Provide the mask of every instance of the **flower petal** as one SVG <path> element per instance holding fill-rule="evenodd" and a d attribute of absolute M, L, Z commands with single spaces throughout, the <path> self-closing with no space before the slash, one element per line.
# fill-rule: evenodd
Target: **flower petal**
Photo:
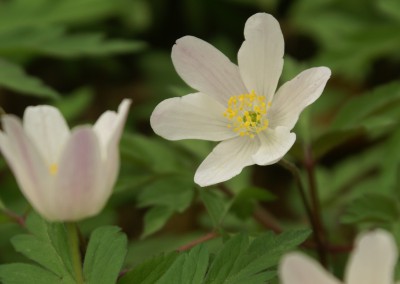
<path fill-rule="evenodd" d="M 207 157 L 202 163 L 197 170 L 194 179 L 196 183 L 202 187 L 222 182 L 230 179 L 240 173 L 244 167 L 254 164 L 254 163 L 251 157 L 256 152 L 259 147 L 259 143 L 257 139 L 253 139 L 248 137 L 236 137 L 231 139 L 220 142 Z"/>
<path fill-rule="evenodd" d="M 74 221 L 91 216 L 99 212 L 102 208 L 108 196 L 104 196 L 101 191 L 103 174 L 99 140 L 95 132 L 90 127 L 79 127 L 74 129 L 64 149 L 58 168 L 54 190 L 52 193 L 53 197 L 53 213 L 52 220 L 63 221 Z"/>
<path fill-rule="evenodd" d="M 244 33 L 245 39 L 238 53 L 238 61 L 241 76 L 248 90 L 254 90 L 257 95 L 265 95 L 268 101 L 272 100 L 274 94 L 282 71 L 284 50 L 284 40 L 278 21 L 272 16 L 265 13 L 257 13 L 248 19 L 245 25 Z"/>
<path fill-rule="evenodd" d="M 25 131 L 36 146 L 46 161 L 48 165 L 50 165 L 57 162 L 62 150 L 62 149 L 70 134 L 68 126 L 64 118 L 59 111 L 59 110 L 51 106 L 43 105 L 44 106 L 27 107 L 24 113 L 23 120 L 23 124 Z"/>
<path fill-rule="evenodd" d="M 169 140 L 190 139 L 201 139 L 215 141 L 220 141 L 237 136 L 237 133 L 228 128 L 229 121 L 223 115 L 225 110 L 220 104 L 210 97 L 200 93 L 195 93 L 180 97 L 172 98 L 165 100 L 158 105 L 153 112 L 150 119 L 151 126 L 157 134 Z"/>
<path fill-rule="evenodd" d="M 225 106 L 230 96 L 242 94 L 247 92 L 239 73 L 238 67 L 230 61 L 227 57 L 214 47 L 208 43 L 202 40 L 192 36 L 186 36 L 177 40 L 176 44 L 172 47 L 172 60 L 177 72 L 186 83 L 194 89 L 211 96 Z"/>
<path fill-rule="evenodd" d="M 279 270 L 279 276 L 282 284 L 313 284 L 311 283 L 320 284 L 339 284 L 341 283 L 337 280 L 327 272 L 315 261 L 307 256 L 303 254 L 297 253 L 289 253 L 283 257 L 280 263 Z M 361 284 L 362 282 L 357 283 Z"/>
<path fill-rule="evenodd" d="M 4 115 L 2 118 L 4 133 L 2 132 L 0 136 L 0 148 L 12 171 L 23 194 L 34 208 L 42 215 L 47 217 L 50 209 L 46 206 L 49 204 L 49 197 L 47 194 L 52 182 L 48 167 L 36 148 L 25 133 L 19 119 L 11 115 Z"/>
<path fill-rule="evenodd" d="M 107 153 L 109 147 L 117 147 L 126 121 L 131 103 L 131 99 L 124 99 L 121 103 L 118 108 L 118 113 L 111 111 L 107 111 L 102 114 L 96 122 L 93 127 L 94 131 L 95 131 L 99 138 L 103 154 Z"/>
<path fill-rule="evenodd" d="M 274 98 L 271 108 L 269 109 L 268 116 L 270 123 L 270 127 L 274 128 L 277 126 L 285 126 L 291 129 L 293 128 L 304 108 L 311 104 L 319 98 L 331 74 L 330 68 L 325 67 L 315 67 L 304 71 L 290 81 L 281 86 Z"/>
<path fill-rule="evenodd" d="M 259 165 L 268 165 L 273 164 L 279 161 L 290 149 L 294 143 L 296 139 L 295 133 L 290 132 L 290 130 L 284 127 L 278 127 L 275 129 L 268 129 L 258 134 L 258 138 L 260 141 L 260 147 L 256 153 L 252 157 L 255 163 Z"/>
<path fill-rule="evenodd" d="M 397 259 L 397 247 L 394 238 L 387 232 L 383 230 L 376 230 L 361 235 L 356 241 L 355 249 L 352 254 L 348 263 L 345 275 L 345 283 L 350 284 L 377 284 L 392 284 L 394 277 L 394 269 Z"/>

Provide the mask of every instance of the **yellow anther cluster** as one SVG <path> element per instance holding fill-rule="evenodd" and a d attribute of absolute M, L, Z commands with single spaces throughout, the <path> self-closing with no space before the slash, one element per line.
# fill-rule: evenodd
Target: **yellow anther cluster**
<path fill-rule="evenodd" d="M 231 96 L 228 102 L 228 106 L 226 110 L 223 115 L 232 122 L 227 126 L 231 128 L 241 136 L 249 136 L 250 138 L 254 138 L 255 134 L 259 133 L 264 130 L 268 127 L 268 121 L 265 116 L 267 112 L 267 108 L 271 105 L 265 102 L 265 97 L 257 95 L 253 90 L 251 93 Z"/>
<path fill-rule="evenodd" d="M 54 163 L 50 165 L 49 170 L 50 174 L 53 175 L 57 174 L 58 170 L 58 165 Z"/>

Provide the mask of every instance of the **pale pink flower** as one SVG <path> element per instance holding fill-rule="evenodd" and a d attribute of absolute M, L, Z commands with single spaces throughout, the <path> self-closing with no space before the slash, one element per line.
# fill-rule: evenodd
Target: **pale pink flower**
<path fill-rule="evenodd" d="M 304 254 L 298 253 L 290 253 L 283 257 L 279 269 L 279 276 L 282 284 L 339 284 L 343 283 L 348 284 L 394 284 L 394 270 L 397 260 L 397 248 L 395 240 L 391 234 L 383 230 L 376 230 L 367 233 L 361 234 L 356 241 L 354 250 L 351 255 L 347 265 L 344 278 L 344 282 L 339 281 L 314 260 Z"/>
<path fill-rule="evenodd" d="M 106 111 L 96 122 L 93 127 L 85 125 L 76 127 L 70 130 L 65 120 L 59 111 L 55 107 L 45 105 L 41 106 L 29 107 L 24 112 L 23 121 L 13 115 L 2 115 L 2 121 L 3 129 L 0 133 L 0 149 L 12 171 L 22 192 L 34 208 L 45 218 L 51 221 L 74 221 L 95 215 L 102 209 L 110 196 L 119 171 L 119 143 L 131 101 L 126 98 L 120 105 L 117 113 L 113 111 Z"/>
<path fill-rule="evenodd" d="M 224 55 L 210 44 L 195 37 L 188 36 L 178 39 L 172 50 L 172 60 L 178 74 L 190 86 L 198 91 L 180 98 L 171 98 L 160 103 L 155 109 L 151 117 L 151 126 L 157 134 L 169 140 L 190 139 L 199 139 L 215 141 L 221 141 L 199 167 L 195 175 L 195 182 L 201 186 L 205 186 L 225 181 L 239 174 L 244 167 L 255 164 L 266 165 L 276 163 L 289 151 L 296 139 L 295 134 L 291 132 L 302 110 L 313 102 L 320 96 L 331 73 L 327 67 L 312 68 L 304 71 L 290 81 L 282 85 L 275 94 L 283 66 L 284 40 L 279 24 L 270 14 L 258 13 L 247 19 L 244 31 L 245 39 L 238 53 L 238 66 L 233 63 Z"/>

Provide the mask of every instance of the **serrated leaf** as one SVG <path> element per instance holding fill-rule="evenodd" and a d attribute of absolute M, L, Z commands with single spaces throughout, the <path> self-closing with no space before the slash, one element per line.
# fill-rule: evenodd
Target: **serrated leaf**
<path fill-rule="evenodd" d="M 70 281 L 66 279 L 63 279 L 40 267 L 35 265 L 20 263 L 13 264 L 8 264 L 0 265 L 0 282 L 4 284 L 23 284 L 27 283 L 32 284 L 75 284 L 75 282 Z"/>
<path fill-rule="evenodd" d="M 250 241 L 248 236 L 240 234 L 234 237 L 226 243 L 220 252 L 216 256 L 208 272 L 205 284 L 216 284 L 223 283 L 238 284 L 246 282 L 254 284 L 260 284 L 265 283 L 266 279 L 274 277 L 268 269 L 276 266 L 283 254 L 293 249 L 304 241 L 310 234 L 310 230 L 299 230 L 295 231 L 288 231 L 278 235 L 271 232 L 260 236 Z M 260 273 L 265 275 L 260 276 Z"/>
<path fill-rule="evenodd" d="M 198 284 L 202 284 L 208 265 L 209 255 L 207 249 L 203 245 L 199 245 L 192 249 L 188 252 L 182 253 L 178 257 L 166 272 L 157 282 L 157 284 L 183 283 Z"/>
<path fill-rule="evenodd" d="M 19 66 L 15 64 L 0 58 L 0 86 L 7 88 L 22 94 L 39 97 L 53 99 L 59 98 L 59 94 L 54 90 L 46 85 L 41 81 L 37 78 L 31 76 L 25 73 L 25 71 Z"/>
<path fill-rule="evenodd" d="M 141 238 L 144 238 L 154 233 L 160 229 L 162 228 L 172 215 L 174 211 L 170 208 L 165 206 L 154 206 L 146 212 L 144 219 L 144 229 Z"/>
<path fill-rule="evenodd" d="M 105 226 L 97 229 L 92 233 L 89 242 L 85 257 L 83 269 L 85 283 L 90 284 L 104 283 L 105 284 L 111 284 L 115 283 L 124 261 L 127 251 L 127 237 L 121 232 L 120 228 L 112 226 Z"/>
<path fill-rule="evenodd" d="M 133 283 L 142 284 L 152 284 L 157 283 L 156 281 L 160 279 L 160 278 L 171 266 L 179 255 L 177 252 L 172 252 L 170 253 L 161 255 L 153 258 L 137 266 L 132 270 L 124 275 L 118 282 L 118 284 L 129 284 Z"/>
<path fill-rule="evenodd" d="M 366 194 L 356 199 L 350 203 L 344 215 L 342 216 L 341 221 L 347 224 L 363 222 L 381 223 L 385 223 L 396 222 L 400 215 L 399 205 L 396 199 L 391 196 L 381 195 L 382 194 L 369 193 L 371 194 Z"/>
<path fill-rule="evenodd" d="M 38 263 L 52 272 L 57 276 L 72 281 L 73 269 L 69 250 L 69 246 L 65 229 L 63 224 L 57 223 L 48 223 L 37 215 L 35 214 L 30 214 L 26 222 L 27 228 L 32 234 L 30 235 L 18 235 L 12 238 L 12 243 L 15 249 L 30 259 Z"/>

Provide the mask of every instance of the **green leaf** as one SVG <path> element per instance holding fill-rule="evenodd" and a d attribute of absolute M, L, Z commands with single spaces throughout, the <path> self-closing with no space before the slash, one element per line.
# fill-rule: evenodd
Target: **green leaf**
<path fill-rule="evenodd" d="M 208 265 L 209 254 L 206 248 L 202 245 L 199 245 L 192 249 L 188 252 L 182 253 L 178 257 L 166 272 L 157 282 L 157 284 L 183 283 L 198 284 L 202 284 Z"/>
<path fill-rule="evenodd" d="M 194 194 L 194 185 L 192 180 L 193 179 L 185 176 L 171 176 L 164 178 L 160 178 L 156 180 L 148 185 L 144 186 L 139 194 L 138 199 L 138 207 L 144 207 L 158 205 L 167 207 L 173 210 L 178 212 L 182 212 L 187 209 L 191 202 L 193 198 Z"/>
<path fill-rule="evenodd" d="M 13 264 L 8 264 L 0 265 L 0 282 L 4 284 L 23 284 L 27 283 L 32 284 L 75 284 L 75 282 L 65 279 L 58 277 L 52 273 L 38 266 L 33 265 L 29 264 L 19 263 L 15 263 Z"/>
<path fill-rule="evenodd" d="M 70 121 L 77 118 L 79 116 L 90 106 L 93 100 L 94 95 L 93 91 L 89 88 L 81 88 L 74 91 L 66 97 L 64 97 L 60 100 L 56 101 L 54 104 L 55 107 L 58 108 L 67 121 Z"/>
<path fill-rule="evenodd" d="M 399 205 L 396 199 L 391 196 L 381 195 L 382 194 L 369 193 L 371 194 L 366 194 L 356 199 L 350 203 L 344 215 L 342 216 L 341 221 L 347 224 L 363 222 L 368 223 L 386 223 L 395 222 L 399 219 L 400 215 Z"/>
<path fill-rule="evenodd" d="M 156 232 L 160 229 L 162 228 L 172 215 L 174 211 L 170 208 L 165 206 L 154 206 L 146 212 L 144 219 L 144 229 L 141 238 L 144 238 Z"/>
<path fill-rule="evenodd" d="M 200 196 L 215 227 L 218 228 L 221 224 L 230 207 L 230 201 L 226 200 L 224 196 L 220 192 L 213 189 L 199 189 Z"/>
<path fill-rule="evenodd" d="M 69 250 L 69 246 L 65 229 L 63 224 L 57 223 L 48 223 L 37 215 L 32 213 L 28 218 L 26 224 L 28 230 L 33 234 L 29 235 L 26 234 L 14 236 L 11 241 L 16 251 L 20 252 L 28 258 L 36 262 L 59 277 L 71 281 L 73 273 L 72 264 Z"/>
<path fill-rule="evenodd" d="M 243 189 L 234 197 L 233 202 L 230 207 L 232 211 L 237 215 L 242 218 L 246 218 L 250 216 L 254 211 L 255 206 L 258 201 L 271 201 L 276 199 L 276 196 L 271 193 L 265 189 L 254 186 L 250 186 Z"/>
<path fill-rule="evenodd" d="M 156 281 L 160 279 L 163 274 L 169 269 L 179 255 L 177 252 L 172 252 L 170 253 L 161 255 L 153 258 L 137 266 L 132 270 L 124 275 L 118 282 L 118 284 L 129 284 L 133 283 L 142 284 L 152 284 L 157 283 Z"/>
<path fill-rule="evenodd" d="M 296 231 L 288 231 L 278 235 L 271 232 L 260 236 L 252 240 L 246 235 L 240 234 L 234 237 L 227 242 L 222 249 L 216 256 L 207 274 L 206 284 L 216 284 L 223 283 L 238 284 L 246 282 L 254 284 L 263 283 L 274 276 L 271 271 L 265 270 L 276 266 L 283 254 L 293 249 L 304 241 L 310 234 L 310 230 L 298 230 Z"/>
<path fill-rule="evenodd" d="M 54 90 L 47 86 L 40 80 L 25 73 L 25 72 L 21 67 L 17 65 L 7 61 L 0 58 L 0 86 L 4 87 L 23 94 L 45 98 L 54 99 L 59 98 L 59 94 Z"/>
<path fill-rule="evenodd" d="M 353 129 L 359 127 L 364 127 L 368 128 L 369 121 L 367 120 L 375 117 L 381 117 L 383 124 L 394 123 L 399 120 L 399 115 L 395 116 L 389 111 L 395 107 L 398 114 L 398 107 L 400 103 L 400 82 L 394 82 L 374 89 L 372 92 L 351 99 L 346 105 L 341 108 L 332 125 L 332 128 L 336 130 L 343 129 Z M 381 125 L 371 125 L 375 127 Z M 390 113 L 390 115 L 386 114 Z"/>
<path fill-rule="evenodd" d="M 89 242 L 85 257 L 83 272 L 84 273 L 85 283 L 90 284 L 95 284 L 99 283 L 110 284 L 115 283 L 125 259 L 127 251 L 127 237 L 121 232 L 120 228 L 112 226 L 105 226 L 97 229 L 92 233 Z"/>

